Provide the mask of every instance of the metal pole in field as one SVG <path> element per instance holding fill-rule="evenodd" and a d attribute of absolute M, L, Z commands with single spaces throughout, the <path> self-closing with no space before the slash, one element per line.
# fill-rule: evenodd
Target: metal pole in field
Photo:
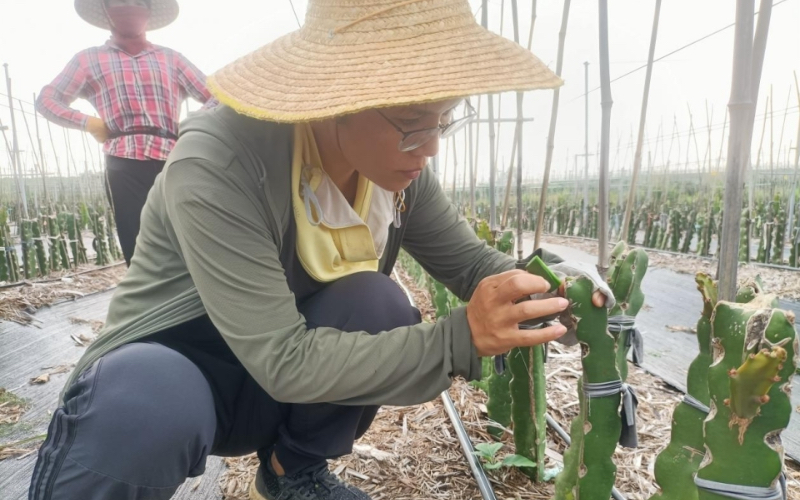
<path fill-rule="evenodd" d="M 23 174 L 19 154 L 19 148 L 17 135 L 11 83 L 11 79 L 9 75 L 8 63 L 3 64 L 6 80 L 6 84 L 9 107 L 11 123 L 12 147 L 12 167 L 16 180 L 22 207 L 22 214 L 25 219 L 29 219 L 25 185 L 24 172 Z"/>
<path fill-rule="evenodd" d="M 599 7 L 599 33 L 601 96 L 602 113 L 601 126 L 601 141 L 599 161 L 598 228 L 598 272 L 604 277 L 608 267 L 608 243 L 609 193 L 609 154 L 611 110 L 613 103 L 611 92 L 609 61 L 608 20 L 608 0 L 600 0 Z"/>
<path fill-rule="evenodd" d="M 630 225 L 635 198 L 637 183 L 642 161 L 642 151 L 644 134 L 652 71 L 657 34 L 660 14 L 661 0 L 656 0 L 655 12 L 651 34 L 644 90 L 641 109 L 639 127 L 631 181 L 622 227 L 620 234 L 620 239 L 627 238 L 628 230 Z"/>

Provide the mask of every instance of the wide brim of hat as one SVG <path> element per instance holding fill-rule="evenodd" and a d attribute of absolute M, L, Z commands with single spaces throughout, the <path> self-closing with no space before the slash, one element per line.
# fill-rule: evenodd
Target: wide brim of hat
<path fill-rule="evenodd" d="M 176 0 L 151 0 L 150 17 L 147 27 L 148 31 L 156 30 L 164 27 L 172 23 L 179 16 L 179 6 Z M 79 16 L 87 22 L 101 29 L 111 29 L 103 7 L 103 0 L 75 0 L 75 8 Z"/>
<path fill-rule="evenodd" d="M 260 119 L 282 122 L 298 122 L 319 120 L 369 109 L 435 101 L 481 94 L 556 88 L 563 84 L 562 80 L 531 52 L 511 41 L 496 35 L 475 24 L 458 30 L 432 33 L 406 39 L 358 44 L 328 44 L 310 41 L 299 30 L 282 37 L 226 66 L 208 78 L 208 87 L 217 99 L 240 113 Z"/>

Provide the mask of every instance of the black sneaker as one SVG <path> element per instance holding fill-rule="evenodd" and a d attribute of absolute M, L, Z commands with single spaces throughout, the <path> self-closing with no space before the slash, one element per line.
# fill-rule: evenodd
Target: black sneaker
<path fill-rule="evenodd" d="M 250 500 L 371 500 L 371 497 L 361 490 L 341 481 L 329 471 L 326 462 L 317 467 L 293 475 L 279 476 L 273 470 L 271 464 L 267 463 L 260 466 L 249 490 Z"/>

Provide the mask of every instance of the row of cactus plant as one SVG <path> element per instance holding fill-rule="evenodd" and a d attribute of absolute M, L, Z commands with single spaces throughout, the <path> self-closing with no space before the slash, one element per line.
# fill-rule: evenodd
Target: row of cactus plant
<path fill-rule="evenodd" d="M 8 213 L 4 208 L 0 214 L 0 245 L 1 249 L 0 282 L 16 282 L 22 278 L 29 279 L 47 276 L 51 273 L 89 263 L 81 235 L 83 213 L 62 212 L 57 215 L 48 215 L 33 219 L 23 219 L 19 221 L 19 242 L 22 248 L 21 265 L 17 254 L 8 224 Z M 122 254 L 117 243 L 112 218 L 106 219 L 103 207 L 96 209 L 86 210 L 94 235 L 93 246 L 96 253 L 95 264 L 105 265 L 122 258 Z"/>

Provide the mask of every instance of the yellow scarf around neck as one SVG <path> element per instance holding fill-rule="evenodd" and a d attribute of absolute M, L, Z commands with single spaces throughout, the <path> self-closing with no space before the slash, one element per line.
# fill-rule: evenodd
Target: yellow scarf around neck
<path fill-rule="evenodd" d="M 386 237 L 374 239 L 370 226 L 376 231 L 387 231 L 393 215 L 391 194 L 373 185 L 371 181 L 359 175 L 355 202 L 351 208 L 345 198 L 324 171 L 311 127 L 308 123 L 295 124 L 292 169 L 292 183 L 293 209 L 297 230 L 296 252 L 303 267 L 312 278 L 319 282 L 330 282 L 357 272 L 378 270 L 379 256 L 383 249 L 383 244 L 376 252 L 376 241 L 385 241 Z M 366 222 L 371 216 L 370 225 Z"/>

